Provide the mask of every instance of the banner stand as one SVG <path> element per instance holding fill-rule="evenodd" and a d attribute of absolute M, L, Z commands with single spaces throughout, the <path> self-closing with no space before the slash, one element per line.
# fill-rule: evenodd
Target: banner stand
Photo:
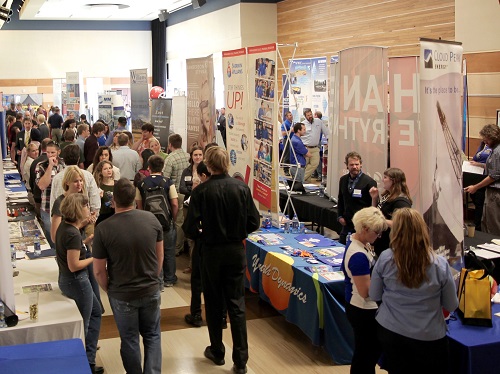
<path fill-rule="evenodd" d="M 284 83 L 283 88 L 287 85 L 290 87 L 290 72 L 288 64 L 285 64 L 282 57 L 280 49 L 287 47 L 294 47 L 291 59 L 293 60 L 298 46 L 297 42 L 289 44 L 277 44 L 277 51 L 280 62 L 285 71 L 286 78 Z M 279 160 L 278 177 L 278 182 L 286 179 L 284 172 L 284 167 L 297 166 L 295 165 L 283 163 L 284 151 Z M 284 122 L 283 113 L 283 109 L 284 105 L 283 101 L 284 95 L 284 88 L 281 91 L 278 103 L 278 117 L 280 124 Z M 286 212 L 289 204 L 290 204 L 296 216 L 296 211 L 291 198 L 291 192 L 296 180 L 296 174 L 293 178 L 292 187 L 287 190 L 287 199 L 284 210 Z M 296 160 L 295 151 L 291 143 L 290 136 L 293 130 L 291 126 L 288 132 L 286 141 L 284 144 L 284 150 L 288 144 Z M 295 93 L 292 89 L 292 94 L 294 97 L 294 101 L 296 104 Z M 282 213 L 280 206 L 278 203 L 278 209 Z M 278 190 L 278 201 L 279 203 L 279 188 Z M 281 134 L 281 125 L 279 130 Z M 278 227 L 280 226 L 280 222 L 278 222 Z"/>

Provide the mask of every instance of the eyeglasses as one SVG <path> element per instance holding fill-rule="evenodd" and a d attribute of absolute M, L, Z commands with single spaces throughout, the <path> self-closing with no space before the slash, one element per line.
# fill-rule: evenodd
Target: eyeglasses
<path fill-rule="evenodd" d="M 378 235 L 376 236 L 379 238 L 381 238 L 383 232 L 382 231 L 380 232 L 374 231 L 376 230 L 370 230 L 373 232 Z"/>

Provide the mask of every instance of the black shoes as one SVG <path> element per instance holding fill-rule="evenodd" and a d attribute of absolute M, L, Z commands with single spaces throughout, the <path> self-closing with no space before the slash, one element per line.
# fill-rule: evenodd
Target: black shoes
<path fill-rule="evenodd" d="M 227 329 L 228 325 L 227 324 L 227 320 L 224 316 L 222 319 L 222 329 Z"/>
<path fill-rule="evenodd" d="M 239 374 L 243 374 L 247 373 L 247 368 L 245 365 L 243 368 L 239 368 L 235 365 L 233 365 L 232 369 L 233 373 Z"/>
<path fill-rule="evenodd" d="M 225 362 L 224 358 L 216 358 L 212 351 L 210 346 L 207 346 L 204 352 L 204 356 L 212 361 L 216 365 L 221 366 L 225 364 Z"/>
<path fill-rule="evenodd" d="M 194 315 L 190 314 L 186 314 L 185 317 L 184 316 L 186 322 L 191 325 L 197 327 L 201 327 L 202 325 L 202 319 L 201 315 L 197 315 L 197 314 Z"/>

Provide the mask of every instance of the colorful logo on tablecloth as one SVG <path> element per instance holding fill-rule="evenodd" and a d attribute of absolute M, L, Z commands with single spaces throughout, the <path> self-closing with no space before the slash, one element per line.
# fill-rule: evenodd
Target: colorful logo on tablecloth
<path fill-rule="evenodd" d="M 307 294 L 298 287 L 293 286 L 293 267 L 294 259 L 284 254 L 278 253 L 268 253 L 262 265 L 257 255 L 252 256 L 252 266 L 254 272 L 259 271 L 262 273 L 262 287 L 272 306 L 279 311 L 285 310 L 288 308 L 290 296 L 296 297 L 305 304 L 307 301 Z"/>

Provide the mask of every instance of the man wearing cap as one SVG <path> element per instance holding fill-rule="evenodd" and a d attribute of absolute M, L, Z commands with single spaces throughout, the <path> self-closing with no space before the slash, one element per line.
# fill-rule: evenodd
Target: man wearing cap
<path fill-rule="evenodd" d="M 111 146 L 113 144 L 113 140 L 115 132 L 122 132 L 126 130 L 127 122 L 127 121 L 126 117 L 119 117 L 118 120 L 117 127 L 112 131 L 111 132 L 107 138 L 106 141 L 105 145 L 107 146 Z"/>

